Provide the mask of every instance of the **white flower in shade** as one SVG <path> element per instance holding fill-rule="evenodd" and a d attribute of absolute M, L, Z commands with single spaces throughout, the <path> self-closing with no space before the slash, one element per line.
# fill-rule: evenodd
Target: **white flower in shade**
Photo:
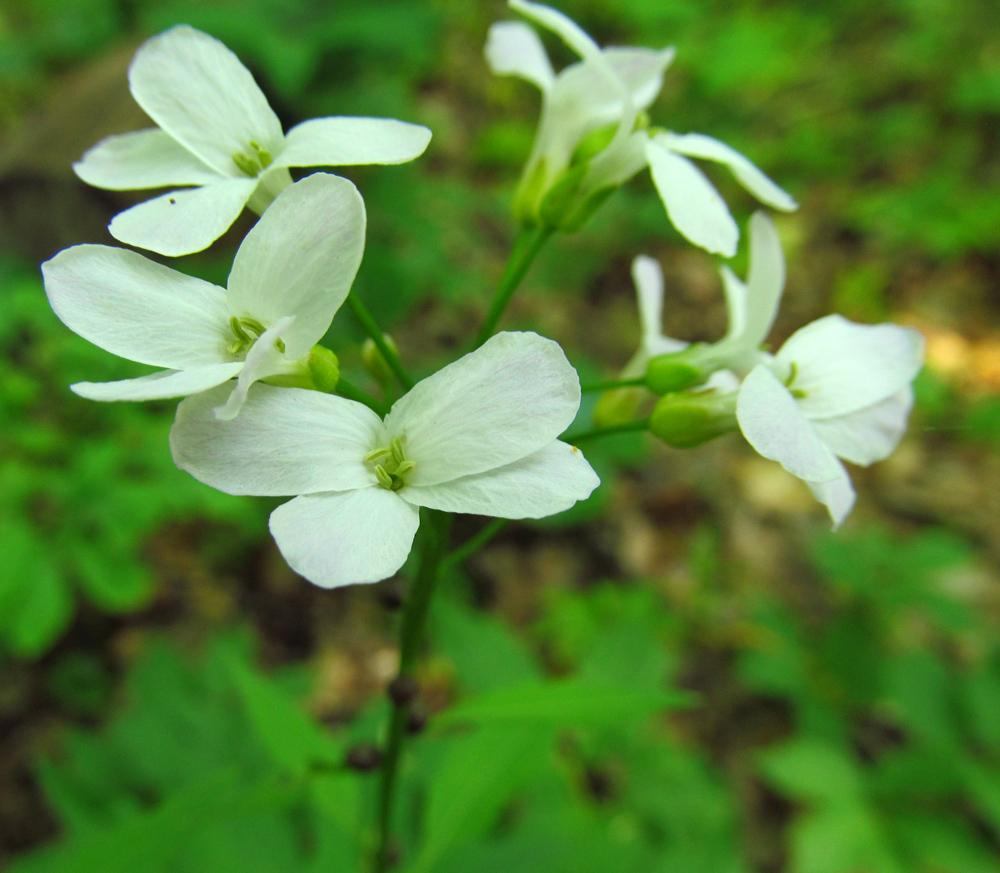
<path fill-rule="evenodd" d="M 857 325 L 836 314 L 817 320 L 793 334 L 771 361 L 759 364 L 745 378 L 737 396 L 736 413 L 739 426 L 749 443 L 763 456 L 778 461 L 787 470 L 805 481 L 815 495 L 828 509 L 835 527 L 840 525 L 853 506 L 855 495 L 848 475 L 839 458 L 864 466 L 886 458 L 896 447 L 904 431 L 913 399 L 911 384 L 923 362 L 923 339 L 918 331 L 889 324 Z"/>
<path fill-rule="evenodd" d="M 556 439 L 573 421 L 581 399 L 577 374 L 557 344 L 530 332 L 497 334 L 480 348 L 422 381 L 395 403 L 384 421 L 366 406 L 340 397 L 290 388 L 255 385 L 237 422 L 219 421 L 211 412 L 221 398 L 214 390 L 182 401 L 170 438 L 175 463 L 203 482 L 230 494 L 299 495 L 271 514 L 270 530 L 291 568 L 323 588 L 377 581 L 395 573 L 407 558 L 419 521 L 419 507 L 508 518 L 541 518 L 564 510 L 590 494 L 600 481 L 578 449 Z"/>
<path fill-rule="evenodd" d="M 55 312 L 66 325 L 87 340 L 123 358 L 165 369 L 147 376 L 108 383 L 79 383 L 71 387 L 78 395 L 96 400 L 143 400 L 175 397 L 199 392 L 237 378 L 237 383 L 213 394 L 223 405 L 220 416 L 235 416 L 251 383 L 266 377 L 301 373 L 312 346 L 322 338 L 350 289 L 363 254 L 366 221 L 363 200 L 351 181 L 319 172 L 287 188 L 248 234 L 238 251 L 225 289 L 153 262 L 133 251 L 98 245 L 79 245 L 63 251 L 42 265 L 46 293 Z"/>
<path fill-rule="evenodd" d="M 739 231 L 719 193 L 689 158 L 694 157 L 724 164 L 750 193 L 766 204 L 785 211 L 797 208 L 795 201 L 741 154 L 710 136 L 645 129 L 644 112 L 659 95 L 664 71 L 674 57 L 674 50 L 613 47 L 602 49 L 568 17 L 548 6 L 523 0 L 509 0 L 509 6 L 558 36 L 582 58 L 556 75 L 536 31 L 521 22 L 500 22 L 491 27 L 486 48 L 486 59 L 495 74 L 520 76 L 542 90 L 543 104 L 537 135 L 515 199 L 519 219 L 575 229 L 604 196 L 648 165 L 670 220 L 682 235 L 698 246 L 729 257 L 736 253 Z"/>
<path fill-rule="evenodd" d="M 390 119 L 346 117 L 307 120 L 284 133 L 280 122 L 248 70 L 223 43 L 188 26 L 177 26 L 147 41 L 139 49 L 129 69 L 129 85 L 134 98 L 159 127 L 107 138 L 88 151 L 73 168 L 83 181 L 100 188 L 119 190 L 188 186 L 130 208 L 115 217 L 108 229 L 118 241 L 174 257 L 202 250 L 224 233 L 247 204 L 260 214 L 291 181 L 288 167 L 394 164 L 412 160 L 425 150 L 431 135 L 426 127 Z"/>

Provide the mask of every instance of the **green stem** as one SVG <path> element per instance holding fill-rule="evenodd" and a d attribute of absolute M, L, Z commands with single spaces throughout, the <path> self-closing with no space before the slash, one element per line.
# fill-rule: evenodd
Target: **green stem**
<path fill-rule="evenodd" d="M 450 569 L 459 565 L 493 539 L 503 528 L 507 524 L 508 519 L 497 518 L 492 520 L 477 533 L 460 546 L 446 555 L 442 561 L 442 569 Z"/>
<path fill-rule="evenodd" d="M 336 389 L 337 393 L 349 399 L 362 403 L 371 409 L 382 418 L 388 413 L 388 408 L 366 392 L 340 377 L 337 382 Z"/>
<path fill-rule="evenodd" d="M 649 419 L 643 419 L 621 424 L 597 428 L 560 437 L 561 441 L 576 445 L 597 438 L 628 432 L 648 430 L 649 424 Z"/>
<path fill-rule="evenodd" d="M 425 538 L 417 574 L 408 593 L 401 629 L 399 677 L 411 676 L 419 650 L 428 613 L 446 546 L 452 519 L 451 514 L 433 510 L 424 510 Z M 374 869 L 375 873 L 384 873 L 388 865 L 392 820 L 399 767 L 406 731 L 410 707 L 409 703 L 399 704 L 393 701 L 388 740 L 382 765 L 378 815 L 378 837 Z"/>
<path fill-rule="evenodd" d="M 492 336 L 510 300 L 538 253 L 554 231 L 550 227 L 524 227 L 518 237 L 496 291 L 488 313 L 476 338 L 474 347 L 478 348 Z"/>
<path fill-rule="evenodd" d="M 352 291 L 347 298 L 347 303 L 364 330 L 373 341 L 400 383 L 408 392 L 415 384 L 403 367 L 398 355 L 390 346 L 378 325 L 356 293 Z"/>
<path fill-rule="evenodd" d="M 646 382 L 645 376 L 631 379 L 617 380 L 610 380 L 585 384 L 581 386 L 582 393 L 604 391 L 630 387 L 645 386 Z"/>

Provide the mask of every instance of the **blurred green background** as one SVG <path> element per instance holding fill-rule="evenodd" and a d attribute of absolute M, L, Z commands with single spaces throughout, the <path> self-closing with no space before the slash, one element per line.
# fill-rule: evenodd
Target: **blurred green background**
<path fill-rule="evenodd" d="M 858 321 L 895 320 L 924 330 L 929 352 L 909 435 L 891 460 L 854 474 L 860 504 L 836 536 L 803 486 L 732 436 L 687 454 L 624 437 L 587 449 L 605 482 L 589 502 L 545 524 L 513 524 L 443 585 L 421 678 L 431 723 L 405 766 L 399 850 L 407 871 L 594 873 L 975 873 L 1000 870 L 1000 96 L 1000 13 L 994 0 L 825 0 L 568 0 L 560 6 L 604 44 L 677 45 L 678 57 L 651 112 L 654 124 L 715 135 L 746 153 L 802 202 L 799 213 L 777 218 L 791 264 L 776 340 L 832 309 Z M 527 83 L 490 77 L 481 56 L 488 24 L 509 14 L 500 3 L 465 0 L 239 0 L 5 0 L 0 13 L 0 568 L 0 862 L 21 873 L 356 871 L 367 845 L 374 779 L 341 768 L 345 747 L 377 737 L 386 712 L 380 692 L 394 671 L 394 617 L 380 605 L 390 583 L 326 593 L 288 571 L 266 533 L 267 501 L 218 495 L 173 468 L 166 441 L 174 403 L 98 405 L 74 397 L 69 382 L 129 377 L 141 371 L 72 335 L 47 308 L 36 264 L 69 244 L 112 241 L 104 229 L 111 215 L 147 195 L 91 190 L 74 178 L 69 165 L 102 136 L 147 125 L 126 89 L 125 68 L 141 39 L 183 21 L 221 38 L 249 65 L 287 126 L 320 115 L 385 115 L 429 124 L 435 136 L 425 157 L 407 166 L 350 170 L 368 205 L 369 237 L 357 287 L 417 372 L 431 372 L 474 332 L 510 247 L 509 197 L 532 138 L 539 98 Z M 673 233 L 645 176 L 609 200 L 584 232 L 555 240 L 543 254 L 504 321 L 560 339 L 586 379 L 613 375 L 634 351 L 639 331 L 628 265 L 640 251 L 659 257 L 667 274 L 666 332 L 693 341 L 721 336 L 725 321 L 714 263 Z M 173 266 L 222 282 L 248 218 L 214 247 Z M 342 313 L 328 338 L 353 381 L 363 382 L 356 325 Z M 561 706 L 516 718 L 511 706 L 559 686 Z M 653 714 L 670 686 L 697 692 L 696 704 L 667 716 Z M 755 206 L 724 174 L 712 175 L 742 222 Z M 455 703 L 479 706 L 474 729 L 460 729 L 441 714 Z M 481 529 L 482 519 L 459 517 L 457 541 Z M 597 707 L 579 689 L 615 688 Z"/>

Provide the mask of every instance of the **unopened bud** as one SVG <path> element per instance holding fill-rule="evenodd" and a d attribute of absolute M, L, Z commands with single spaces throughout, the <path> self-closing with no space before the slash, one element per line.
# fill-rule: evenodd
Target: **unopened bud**
<path fill-rule="evenodd" d="M 592 415 L 593 425 L 601 428 L 624 424 L 634 419 L 642 398 L 642 389 L 629 387 L 615 389 L 604 392 L 595 405 Z"/>
<path fill-rule="evenodd" d="M 719 436 L 738 429 L 736 414 L 736 393 L 720 394 L 713 390 L 694 393 L 667 394 L 658 401 L 651 414 L 649 426 L 650 432 L 667 444 L 676 448 L 693 448 Z"/>
<path fill-rule="evenodd" d="M 364 341 L 361 351 L 362 362 L 367 371 L 379 384 L 384 385 L 391 382 L 394 377 L 394 373 L 388 362 L 373 340 L 369 337 Z M 398 355 L 398 347 L 390 335 L 383 334 L 386 344 L 394 354 Z"/>
<path fill-rule="evenodd" d="M 658 395 L 662 395 L 689 389 L 703 384 L 717 367 L 707 358 L 708 346 L 699 342 L 680 351 L 656 356 L 648 362 L 646 374 L 646 384 L 650 391 Z"/>
<path fill-rule="evenodd" d="M 340 374 L 338 358 L 332 351 L 320 345 L 315 345 L 310 351 L 307 362 L 310 377 L 316 390 L 326 393 L 333 393 L 339 381 Z"/>

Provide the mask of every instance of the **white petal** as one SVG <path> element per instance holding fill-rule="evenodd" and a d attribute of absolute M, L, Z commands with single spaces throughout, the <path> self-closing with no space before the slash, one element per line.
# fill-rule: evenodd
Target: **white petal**
<path fill-rule="evenodd" d="M 174 191 L 139 204 L 117 215 L 108 227 L 111 235 L 121 242 L 172 257 L 193 253 L 205 249 L 226 231 L 239 215 L 257 185 L 256 179 L 225 179 L 197 188 Z"/>
<path fill-rule="evenodd" d="M 748 313 L 748 293 L 746 284 L 736 276 L 728 266 L 722 265 L 719 269 L 723 284 L 727 311 L 728 327 L 726 335 L 721 344 L 736 344 L 745 333 Z"/>
<path fill-rule="evenodd" d="M 822 440 L 839 456 L 853 463 L 865 466 L 884 459 L 894 451 L 906 429 L 908 416 L 913 403 L 913 390 L 908 386 L 882 401 L 844 416 L 812 420 L 812 425 Z"/>
<path fill-rule="evenodd" d="M 503 466 L 532 454 L 556 439 L 572 422 L 580 404 L 579 378 L 558 344 L 533 333 L 500 332 L 481 347 L 425 379 L 395 403 L 384 423 L 389 436 L 408 436 L 407 457 L 417 465 L 408 481 L 414 485 L 432 485 Z"/>
<path fill-rule="evenodd" d="M 140 47 L 129 69 L 129 85 L 135 100 L 161 128 L 220 173 L 227 176 L 243 175 L 232 159 L 234 153 L 252 154 L 249 142 L 255 142 L 274 156 L 280 152 L 283 141 L 281 124 L 248 70 L 230 50 L 219 41 L 188 26 L 180 25 L 150 39 Z"/>
<path fill-rule="evenodd" d="M 565 15 L 552 7 L 526 0 L 509 0 L 509 6 L 516 11 L 557 35 L 574 51 L 584 59 L 595 59 L 601 55 L 601 49 L 578 25 Z"/>
<path fill-rule="evenodd" d="M 145 364 L 172 369 L 183 369 L 233 361 L 224 349 L 230 340 L 225 294 L 220 287 L 162 266 L 132 251 L 107 246 L 79 245 L 62 251 L 41 266 L 50 305 L 62 321 L 80 336 L 116 355 Z"/>
<path fill-rule="evenodd" d="M 853 507 L 855 500 L 855 493 L 850 478 L 841 464 L 841 475 L 837 478 L 827 482 L 807 482 L 810 489 L 818 500 L 826 506 L 830 514 L 835 530 L 840 526 Z"/>
<path fill-rule="evenodd" d="M 394 574 L 407 559 L 419 521 L 419 510 L 394 493 L 377 486 L 359 490 L 300 496 L 275 510 L 270 517 L 270 530 L 288 564 L 298 573 L 320 587 L 332 588 L 350 584 L 377 582 Z"/>
<path fill-rule="evenodd" d="M 823 482 L 835 480 L 841 475 L 842 466 L 799 409 L 791 393 L 764 364 L 757 366 L 744 380 L 737 397 L 737 417 L 739 425 L 748 442 L 764 457 L 777 461 L 792 474 L 810 482 Z"/>
<path fill-rule="evenodd" d="M 659 263 L 649 256 L 639 255 L 633 261 L 631 271 L 636 290 L 643 343 L 662 337 L 662 314 L 664 283 L 662 270 Z"/>
<path fill-rule="evenodd" d="M 544 92 L 548 91 L 555 78 L 551 64 L 543 45 L 536 32 L 523 22 L 505 21 L 493 24 L 490 28 L 485 49 L 485 57 L 492 72 L 497 75 L 510 75 L 517 76 L 535 84 Z"/>
<path fill-rule="evenodd" d="M 492 470 L 425 487 L 407 486 L 399 492 L 400 496 L 415 505 L 448 511 L 515 519 L 546 517 L 566 510 L 579 500 L 586 499 L 601 482 L 579 449 L 558 440 L 548 446 L 514 463 Z"/>
<path fill-rule="evenodd" d="M 81 180 L 96 187 L 112 190 L 125 190 L 187 185 L 201 185 L 220 180 L 220 174 L 204 163 L 161 129 L 148 129 L 105 138 L 85 153 L 79 162 L 73 164 L 74 171 Z"/>
<path fill-rule="evenodd" d="M 362 197 L 350 181 L 330 174 L 315 173 L 287 188 L 279 195 L 247 235 L 235 257 L 228 283 L 228 298 L 231 315 L 253 317 L 269 328 L 284 316 L 295 315 L 295 324 L 283 334 L 289 359 L 301 358 L 327 331 L 334 315 L 346 298 L 361 261 L 364 247 L 366 217 Z"/>
<path fill-rule="evenodd" d="M 890 324 L 868 325 L 856 324 L 838 315 L 830 315 L 813 322 L 792 335 L 775 357 L 775 365 L 779 372 L 790 375 L 793 364 L 796 370 L 792 387 L 807 392 L 798 404 L 808 418 L 824 418 L 842 416 L 880 402 L 902 390 L 913 380 L 921 368 L 923 359 L 923 339 L 919 331 Z"/>
<path fill-rule="evenodd" d="M 654 101 L 662 88 L 663 74 L 674 58 L 676 51 L 672 48 L 657 50 L 645 48 L 623 47 L 609 47 L 603 50 L 603 57 L 624 83 L 637 110 L 647 109 Z"/>
<path fill-rule="evenodd" d="M 381 419 L 366 406 L 340 397 L 302 389 L 255 385 L 236 421 L 217 420 L 213 410 L 227 399 L 228 385 L 191 397 L 180 403 L 169 439 L 175 464 L 206 484 L 230 494 L 283 496 L 368 487 L 377 483 L 371 466 L 363 460 L 376 444 L 381 426 Z"/>
<path fill-rule="evenodd" d="M 712 137 L 698 133 L 680 134 L 670 133 L 661 134 L 666 148 L 690 156 L 722 163 L 728 167 L 744 188 L 762 202 L 782 211 L 792 211 L 798 208 L 798 204 L 748 159 L 731 147 Z"/>
<path fill-rule="evenodd" d="M 295 320 L 295 316 L 287 316 L 280 319 L 257 338 L 248 352 L 238 377 L 236 385 L 224 404 L 216 408 L 215 412 L 217 419 L 229 421 L 234 419 L 242 408 L 246 400 L 249 388 L 256 382 L 267 377 L 293 372 L 296 367 L 296 362 L 278 349 L 277 345 L 288 332 Z"/>
<path fill-rule="evenodd" d="M 101 383 L 81 382 L 70 386 L 72 391 L 82 397 L 98 401 L 139 401 L 180 397 L 198 393 L 221 384 L 235 377 L 242 368 L 242 363 L 234 362 L 200 367 L 184 370 L 167 370 L 132 379 Z"/>
<path fill-rule="evenodd" d="M 585 183 L 586 188 L 590 191 L 596 191 L 609 187 L 616 187 L 626 182 L 648 165 L 645 148 L 648 136 L 643 130 L 625 137 L 611 144 L 592 159 Z"/>
<path fill-rule="evenodd" d="M 288 131 L 285 148 L 274 160 L 273 166 L 297 167 L 384 164 L 397 164 L 413 160 L 424 152 L 431 138 L 431 132 L 427 127 L 393 119 L 357 117 L 330 117 L 305 121 Z"/>
<path fill-rule="evenodd" d="M 732 257 L 735 253 L 740 232 L 724 201 L 702 172 L 691 162 L 663 147 L 656 138 L 647 141 L 646 152 L 653 180 L 671 221 L 680 233 L 693 243 L 710 252 Z"/>

